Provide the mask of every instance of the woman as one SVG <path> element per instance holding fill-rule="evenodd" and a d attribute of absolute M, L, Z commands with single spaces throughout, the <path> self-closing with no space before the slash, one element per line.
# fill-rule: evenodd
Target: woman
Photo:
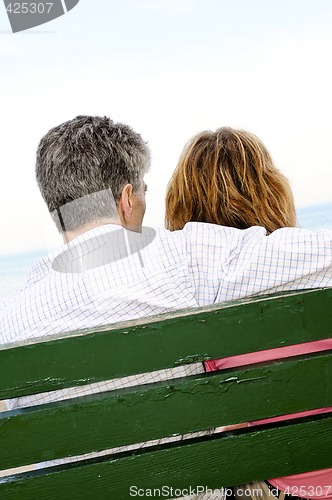
<path fill-rule="evenodd" d="M 263 226 L 269 234 L 279 228 L 296 226 L 296 216 L 293 195 L 288 181 L 274 164 L 269 152 L 259 138 L 246 131 L 223 127 L 214 132 L 208 131 L 197 134 L 186 145 L 173 175 L 169 183 L 166 198 L 166 227 L 171 230 L 182 229 L 187 222 L 196 221 L 217 224 L 245 229 L 254 226 Z M 330 494 L 319 496 L 310 494 L 313 490 L 317 492 L 323 490 L 313 486 L 332 485 L 332 468 L 319 471 L 274 479 L 268 481 L 242 486 L 242 490 L 251 489 L 253 498 L 273 498 L 277 487 L 282 494 L 286 491 L 306 491 L 305 498 L 321 499 L 332 499 L 332 491 L 325 489 Z M 206 371 L 229 368 L 289 356 L 330 349 L 332 345 L 331 340 L 326 340 L 250 354 L 205 362 Z M 332 407 L 308 412 L 304 412 L 286 416 L 290 418 L 331 411 Z M 280 417 L 264 420 L 264 423 L 283 419 Z M 262 492 L 262 496 L 256 495 L 258 490 Z M 254 425 L 262 421 L 248 424 Z"/>
<path fill-rule="evenodd" d="M 166 227 L 171 230 L 181 229 L 188 221 L 207 222 L 244 229 L 255 225 L 264 226 L 269 233 L 278 228 L 296 226 L 296 216 L 293 195 L 288 181 L 274 165 L 271 156 L 261 141 L 251 133 L 224 127 L 214 132 L 208 131 L 197 134 L 186 144 L 168 187 L 166 199 Z"/>

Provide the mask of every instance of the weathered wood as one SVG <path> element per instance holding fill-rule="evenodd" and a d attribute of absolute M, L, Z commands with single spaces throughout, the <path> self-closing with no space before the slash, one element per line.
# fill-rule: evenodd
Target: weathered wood
<path fill-rule="evenodd" d="M 0 414 L 0 468 L 6 468 L 102 450 L 216 427 L 332 405 L 332 350 L 280 360 L 139 386 L 50 403 Z M 37 343 L 3 347 L 0 351 L 0 398 L 19 396 L 106 380 L 194 362 L 332 337 L 332 289 L 285 294 L 261 299 L 249 300 L 192 311 L 104 328 L 96 332 L 77 332 L 54 339 L 42 339 Z M 128 499 L 130 485 L 144 489 L 171 486 L 180 490 L 198 485 L 216 488 L 332 466 L 332 413 L 306 418 L 166 444 L 110 456 L 0 479 L 0 500 L 21 499 Z"/>
<path fill-rule="evenodd" d="M 329 417 L 317 417 L 315 421 L 267 426 L 262 426 L 264 430 L 241 430 L 218 438 L 196 439 L 176 445 L 165 445 L 153 450 L 146 449 L 132 454 L 123 454 L 116 458 L 88 462 L 83 466 L 69 467 L 59 466 L 56 473 L 49 470 L 23 474 L 19 479 L 12 478 L 0 481 L 0 500 L 49 500 L 54 499 L 69 500 L 98 498 L 98 500 L 108 499 L 126 500 L 130 498 L 130 485 L 143 489 L 170 486 L 175 490 L 203 485 L 212 488 L 219 488 L 250 481 L 318 469 L 331 466 L 332 426 L 332 416 Z"/>
<path fill-rule="evenodd" d="M 332 405 L 332 387 L 329 383 L 332 377 L 331 351 L 330 353 L 308 355 L 270 364 L 255 365 L 241 370 L 233 369 L 114 391 L 36 407 L 0 414 L 0 469 L 100 450 L 226 425 L 243 422 Z"/>
<path fill-rule="evenodd" d="M 180 312 L 138 322 L 133 321 L 103 329 L 94 333 L 90 331 L 73 333 L 72 336 L 61 335 L 60 340 L 38 339 L 39 343 L 8 349 L 0 349 L 0 365 L 2 369 L 0 380 L 0 399 L 4 399 L 53 390 L 172 367 L 191 362 L 229 356 L 327 338 L 332 336 L 332 320 L 327 312 L 332 310 L 332 289 L 298 292 L 250 301 L 246 300 L 186 312 L 184 317 Z"/>

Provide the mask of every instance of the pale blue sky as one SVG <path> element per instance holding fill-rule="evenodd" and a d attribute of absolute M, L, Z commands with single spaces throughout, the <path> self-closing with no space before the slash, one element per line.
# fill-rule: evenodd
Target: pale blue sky
<path fill-rule="evenodd" d="M 331 69 L 332 37 L 332 2 L 328 0 L 231 0 L 81 0 L 79 4 L 67 14 L 47 24 L 26 32 L 11 34 L 5 10 L 0 4 L 1 191 L 0 206 L 4 217 L 2 234 L 0 238 L 0 254 L 45 246 L 52 238 L 51 223 L 34 181 L 34 160 L 36 147 L 40 138 L 49 128 L 78 114 L 102 114 L 131 125 L 149 142 L 154 162 L 147 179 L 148 185 L 146 225 L 163 225 L 165 187 L 184 144 L 195 132 L 227 125 L 247 129 L 259 135 L 270 150 L 279 168 L 290 178 L 298 207 L 331 201 L 332 162 L 331 141 L 332 126 Z"/>

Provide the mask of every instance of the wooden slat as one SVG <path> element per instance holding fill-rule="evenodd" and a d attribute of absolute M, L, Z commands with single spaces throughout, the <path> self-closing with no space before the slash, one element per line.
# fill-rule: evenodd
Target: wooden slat
<path fill-rule="evenodd" d="M 332 351 L 326 353 L 308 355 L 270 364 L 254 365 L 241 370 L 227 370 L 110 392 L 60 403 L 53 403 L 24 410 L 3 413 L 0 417 L 0 469 L 111 448 L 173 435 L 197 431 L 223 425 L 260 419 L 288 413 L 332 405 L 332 387 L 330 383 L 332 376 Z"/>
<path fill-rule="evenodd" d="M 151 319 L 140 324 L 136 321 L 103 329 L 99 332 L 82 334 L 78 332 L 71 335 L 81 335 L 78 343 L 76 337 L 61 336 L 61 340 L 51 340 L 39 339 L 40 343 L 9 349 L 0 349 L 0 364 L 2 371 L 0 382 L 0 399 L 3 399 L 101 381 L 118 377 L 147 372 L 202 360 L 212 359 L 332 337 L 332 289 L 287 294 L 274 297 L 208 307 L 205 311 L 185 311 L 186 316 L 181 317 L 180 313 Z"/>
<path fill-rule="evenodd" d="M 240 431 L 218 438 L 214 437 L 206 441 L 194 440 L 189 445 L 165 446 L 152 452 L 146 451 L 126 456 L 121 456 L 110 461 L 105 460 L 73 468 L 60 467 L 57 472 L 51 473 L 50 469 L 36 473 L 28 473 L 18 478 L 0 482 L 0 500 L 53 500 L 65 500 L 98 498 L 98 500 L 121 499 L 128 500 L 131 486 L 139 488 L 161 488 L 165 486 L 181 489 L 199 485 L 215 488 L 268 478 L 324 468 L 332 466 L 332 417 L 323 417 L 315 420 L 276 426 L 269 426 L 260 432 L 250 430 Z"/>

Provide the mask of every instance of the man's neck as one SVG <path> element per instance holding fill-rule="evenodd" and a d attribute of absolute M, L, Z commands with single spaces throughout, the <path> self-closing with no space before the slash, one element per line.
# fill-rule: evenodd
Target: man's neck
<path fill-rule="evenodd" d="M 72 231 L 67 231 L 63 233 L 63 239 L 66 244 L 73 240 L 79 236 L 93 229 L 109 224 L 122 225 L 121 221 L 118 219 L 103 219 L 101 220 L 95 221 L 84 225 Z"/>

